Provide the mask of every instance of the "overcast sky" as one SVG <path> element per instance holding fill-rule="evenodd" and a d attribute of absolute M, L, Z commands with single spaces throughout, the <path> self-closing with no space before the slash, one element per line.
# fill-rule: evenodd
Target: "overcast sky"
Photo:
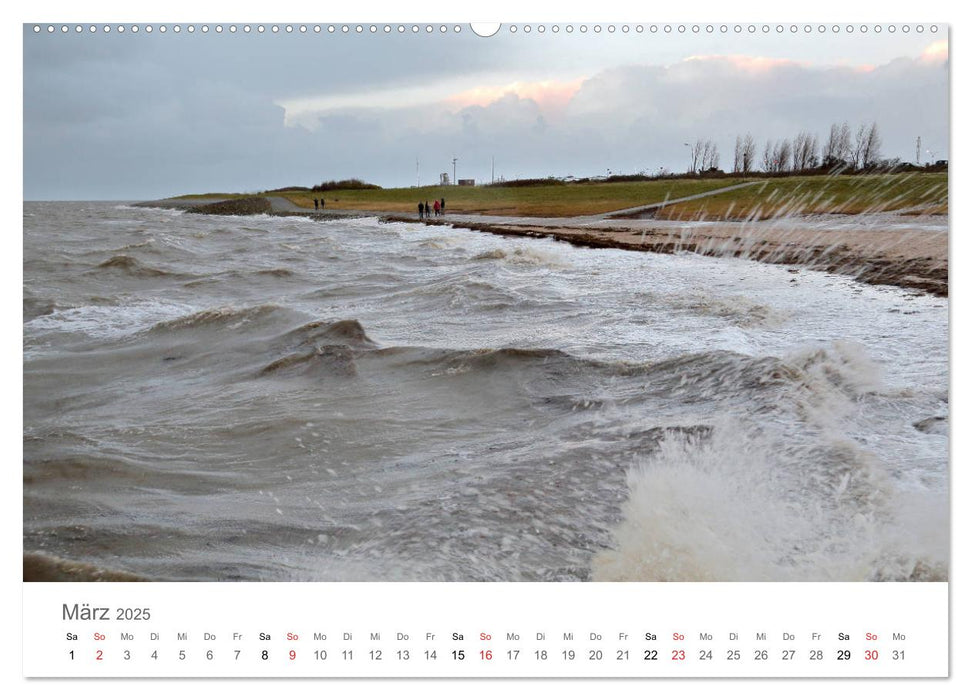
<path fill-rule="evenodd" d="M 809 130 L 824 140 L 831 122 L 878 123 L 885 156 L 914 160 L 916 137 L 921 135 L 925 158 L 947 158 L 949 125 L 947 28 L 901 31 L 834 31 L 763 32 L 692 33 L 637 31 L 571 32 L 503 30 L 491 38 L 476 37 L 465 25 L 461 33 L 326 33 L 172 33 L 36 33 L 24 26 L 24 195 L 26 199 L 145 199 L 192 192 L 246 191 L 356 177 L 385 186 L 409 186 L 417 182 L 431 183 L 458 158 L 457 175 L 488 182 L 494 156 L 496 177 L 586 176 L 688 168 L 688 141 L 711 137 L 720 147 L 722 168 L 731 169 L 735 135 L 750 132 L 760 143 Z"/>

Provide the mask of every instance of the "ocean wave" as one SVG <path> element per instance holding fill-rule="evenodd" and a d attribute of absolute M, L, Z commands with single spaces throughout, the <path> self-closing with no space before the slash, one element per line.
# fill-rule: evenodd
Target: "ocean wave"
<path fill-rule="evenodd" d="M 203 310 L 179 317 L 158 322 L 149 329 L 150 333 L 173 331 L 207 329 L 213 328 L 236 329 L 247 324 L 251 324 L 264 320 L 280 311 L 282 307 L 270 304 L 239 308 L 229 306 Z"/>
<path fill-rule="evenodd" d="M 738 295 L 716 295 L 700 292 L 675 295 L 661 295 L 651 294 L 651 302 L 666 307 L 688 311 L 696 315 L 714 317 L 733 321 L 740 327 L 763 326 L 776 326 L 789 318 L 789 314 L 766 304 Z"/>
<path fill-rule="evenodd" d="M 838 389 L 847 395 L 855 398 L 865 394 L 880 391 L 885 387 L 880 366 L 869 357 L 864 346 L 855 342 L 838 340 L 825 346 L 810 347 L 794 351 L 785 356 L 784 360 L 789 364 L 796 367 L 806 375 Z"/>
<path fill-rule="evenodd" d="M 645 390 L 660 398 L 691 402 L 737 399 L 740 404 L 749 406 L 749 410 L 770 411 L 785 409 L 796 411 L 803 419 L 811 418 L 820 424 L 832 424 L 851 410 L 855 400 L 866 394 L 879 392 L 884 388 L 880 367 L 867 356 L 865 348 L 855 343 L 838 341 L 827 345 L 802 349 L 781 357 L 753 357 L 729 351 L 714 351 L 679 356 L 648 365 L 628 365 L 626 371 L 645 375 L 648 380 Z"/>
<path fill-rule="evenodd" d="M 39 552 L 23 552 L 23 581 L 28 582 L 97 582 L 101 581 L 126 582 L 146 581 L 147 579 L 123 570 L 107 568 L 100 566 L 66 559 Z"/>
<path fill-rule="evenodd" d="M 39 298 L 25 293 L 23 299 L 23 318 L 24 322 L 31 321 L 39 317 L 49 315 L 55 312 L 56 306 L 54 302 L 49 300 Z"/>
<path fill-rule="evenodd" d="M 144 331 L 173 314 L 184 313 L 188 309 L 184 305 L 155 300 L 118 306 L 118 299 L 91 297 L 91 305 L 60 309 L 55 309 L 50 313 L 36 316 L 24 322 L 32 331 L 73 333 L 78 332 L 96 338 L 110 338 L 123 336 Z"/>
<path fill-rule="evenodd" d="M 563 258 L 551 250 L 522 246 L 511 248 L 497 248 L 477 254 L 472 259 L 476 261 L 483 261 L 494 260 L 523 265 L 541 265 L 555 267 L 569 267 Z"/>
<path fill-rule="evenodd" d="M 325 373 L 329 375 L 346 376 L 356 376 L 357 372 L 352 351 L 347 346 L 335 345 L 329 345 L 316 348 L 312 351 L 304 353 L 293 353 L 272 362 L 261 369 L 259 373 L 260 376 L 284 374 L 310 374 Z"/>
<path fill-rule="evenodd" d="M 128 244 L 117 250 L 126 250 L 147 249 L 154 248 L 156 243 L 155 239 L 151 237 L 139 242 Z"/>
<path fill-rule="evenodd" d="M 658 450 L 628 473 L 629 497 L 613 536 L 616 546 L 593 557 L 593 577 L 597 580 L 670 581 L 947 580 L 947 551 L 934 532 L 946 531 L 947 505 L 943 496 L 896 491 L 876 457 L 846 438 L 823 438 L 815 442 L 798 442 L 726 420 L 706 435 L 666 435 Z"/>
<path fill-rule="evenodd" d="M 417 369 L 429 377 L 442 377 L 479 374 L 496 378 L 503 377 L 518 384 L 522 391 L 526 391 L 539 379 L 565 379 L 570 376 L 580 379 L 587 376 L 593 379 L 596 372 L 610 366 L 599 361 L 580 358 L 560 350 L 545 348 L 481 348 L 465 350 L 422 347 L 394 346 L 372 350 L 368 355 L 384 360 L 386 364 L 413 371 Z"/>
<path fill-rule="evenodd" d="M 113 479 L 134 480 L 141 472 L 141 468 L 126 459 L 99 455 L 71 454 L 49 459 L 24 460 L 23 479 L 25 484 L 38 482 L 47 484 L 52 480 L 86 481 Z"/>
<path fill-rule="evenodd" d="M 313 321 L 285 333 L 278 338 L 277 342 L 287 347 L 298 348 L 303 348 L 321 345 L 331 345 L 342 344 L 357 348 L 373 348 L 377 346 L 367 335 L 361 323 L 354 319 L 335 321 Z"/>
<path fill-rule="evenodd" d="M 519 306 L 527 301 L 524 295 L 506 286 L 479 279 L 470 278 L 462 272 L 432 282 L 393 293 L 391 298 L 398 297 L 405 299 L 411 304 L 420 304 L 440 308 L 443 304 L 450 308 L 477 310 L 498 310 Z"/>
<path fill-rule="evenodd" d="M 881 368 L 868 357 L 863 347 L 846 341 L 802 349 L 782 357 L 754 357 L 724 350 L 687 354 L 652 362 L 595 359 L 548 347 L 510 347 L 461 349 L 414 346 L 381 347 L 370 338 L 359 320 L 349 319 L 338 321 L 313 321 L 278 336 L 270 345 L 281 355 L 261 369 L 262 374 L 296 366 L 331 366 L 338 361 L 334 348 L 346 348 L 339 361 L 348 364 L 363 354 L 399 368 L 419 369 L 428 376 L 501 375 L 521 383 L 524 389 L 535 388 L 534 380 L 563 381 L 566 394 L 588 388 L 606 380 L 626 382 L 627 389 L 622 392 L 629 400 L 675 402 L 685 405 L 700 404 L 716 401 L 725 406 L 738 405 L 755 414 L 788 411 L 804 421 L 811 419 L 819 426 L 837 421 L 865 394 L 882 390 Z M 192 315 L 189 320 L 210 322 L 210 312 Z"/>
<path fill-rule="evenodd" d="M 259 376 L 298 374 L 322 374 L 347 377 L 358 375 L 355 360 L 358 353 L 379 347 L 367 335 L 361 323 L 354 319 L 331 321 L 316 321 L 304 324 L 277 337 L 272 346 L 286 353 L 263 367 L 258 372 Z"/>
<path fill-rule="evenodd" d="M 546 366 L 578 365 L 601 366 L 597 361 L 583 360 L 561 350 L 545 348 L 525 348 L 507 347 L 505 348 L 484 348 L 472 350 L 452 350 L 443 352 L 441 356 L 434 358 L 436 362 L 448 364 L 470 365 L 484 369 L 492 369 L 505 366 L 524 364 L 538 364 Z"/>
<path fill-rule="evenodd" d="M 129 255 L 122 254 L 114 256 L 98 265 L 96 269 L 120 271 L 135 277 L 157 277 L 178 276 L 174 273 L 162 270 L 145 265 L 136 258 Z"/>

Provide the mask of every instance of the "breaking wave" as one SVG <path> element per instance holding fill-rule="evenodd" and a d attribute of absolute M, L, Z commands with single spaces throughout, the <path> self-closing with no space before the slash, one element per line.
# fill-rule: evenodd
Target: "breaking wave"
<path fill-rule="evenodd" d="M 477 254 L 472 259 L 478 261 L 494 260 L 523 265 L 541 265 L 557 267 L 569 267 L 564 259 L 552 251 L 520 246 L 511 249 L 497 248 Z"/>
<path fill-rule="evenodd" d="M 757 432 L 726 421 L 706 436 L 667 435 L 657 451 L 628 473 L 629 498 L 623 507 L 622 520 L 613 533 L 616 546 L 593 557 L 593 577 L 598 580 L 683 581 L 946 580 L 948 556 L 938 534 L 947 528 L 947 503 L 939 496 L 896 491 L 876 458 L 849 441 L 790 445 L 767 431 Z"/>

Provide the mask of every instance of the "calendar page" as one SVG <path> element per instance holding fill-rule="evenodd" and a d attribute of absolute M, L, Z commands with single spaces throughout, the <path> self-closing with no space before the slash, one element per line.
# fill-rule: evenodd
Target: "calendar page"
<path fill-rule="evenodd" d="M 656 19 L 646 7 L 591 19 L 478 22 L 399 9 L 367 21 L 185 21 L 162 10 L 149 21 L 116 21 L 80 10 L 23 19 L 22 418 L 23 676 L 33 688 L 61 692 L 52 679 L 385 679 L 931 679 L 950 689 L 951 472 L 950 467 L 950 24 L 915 7 L 906 15 L 792 20 L 721 10 L 708 18 Z M 320 7 L 302 19 L 328 19 Z"/>

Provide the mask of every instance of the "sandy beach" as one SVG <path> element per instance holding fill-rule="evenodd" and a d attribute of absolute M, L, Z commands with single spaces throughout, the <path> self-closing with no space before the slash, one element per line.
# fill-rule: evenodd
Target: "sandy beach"
<path fill-rule="evenodd" d="M 304 216 L 319 220 L 376 217 L 385 221 L 420 222 L 432 226 L 449 226 L 508 236 L 551 238 L 584 247 L 613 248 L 672 254 L 690 252 L 709 256 L 742 258 L 794 267 L 794 274 L 801 267 L 850 276 L 862 282 L 915 289 L 941 296 L 948 296 L 948 232 L 946 216 L 912 216 L 904 214 L 834 215 L 794 217 L 756 221 L 689 222 L 647 218 L 620 218 L 628 215 L 642 217 L 650 206 L 577 217 L 545 217 L 501 216 L 461 213 L 420 220 L 417 214 L 345 209 L 314 211 L 293 204 L 284 197 L 272 196 L 230 200 L 208 199 L 171 199 L 138 203 L 142 206 L 182 209 L 196 213 L 227 214 L 250 214 L 263 213 L 280 216 Z"/>
<path fill-rule="evenodd" d="M 550 237 L 582 246 L 607 247 L 671 254 L 689 252 L 718 257 L 738 257 L 847 275 L 866 283 L 891 285 L 922 290 L 941 296 L 948 295 L 948 236 L 946 226 L 941 220 L 907 220 L 902 217 L 882 216 L 880 223 L 854 217 L 773 220 L 761 222 L 726 222 L 690 225 L 645 220 L 585 222 L 574 224 L 547 219 L 542 224 L 489 221 L 487 217 L 430 220 L 428 225 L 449 225 L 504 235 L 532 237 Z"/>

